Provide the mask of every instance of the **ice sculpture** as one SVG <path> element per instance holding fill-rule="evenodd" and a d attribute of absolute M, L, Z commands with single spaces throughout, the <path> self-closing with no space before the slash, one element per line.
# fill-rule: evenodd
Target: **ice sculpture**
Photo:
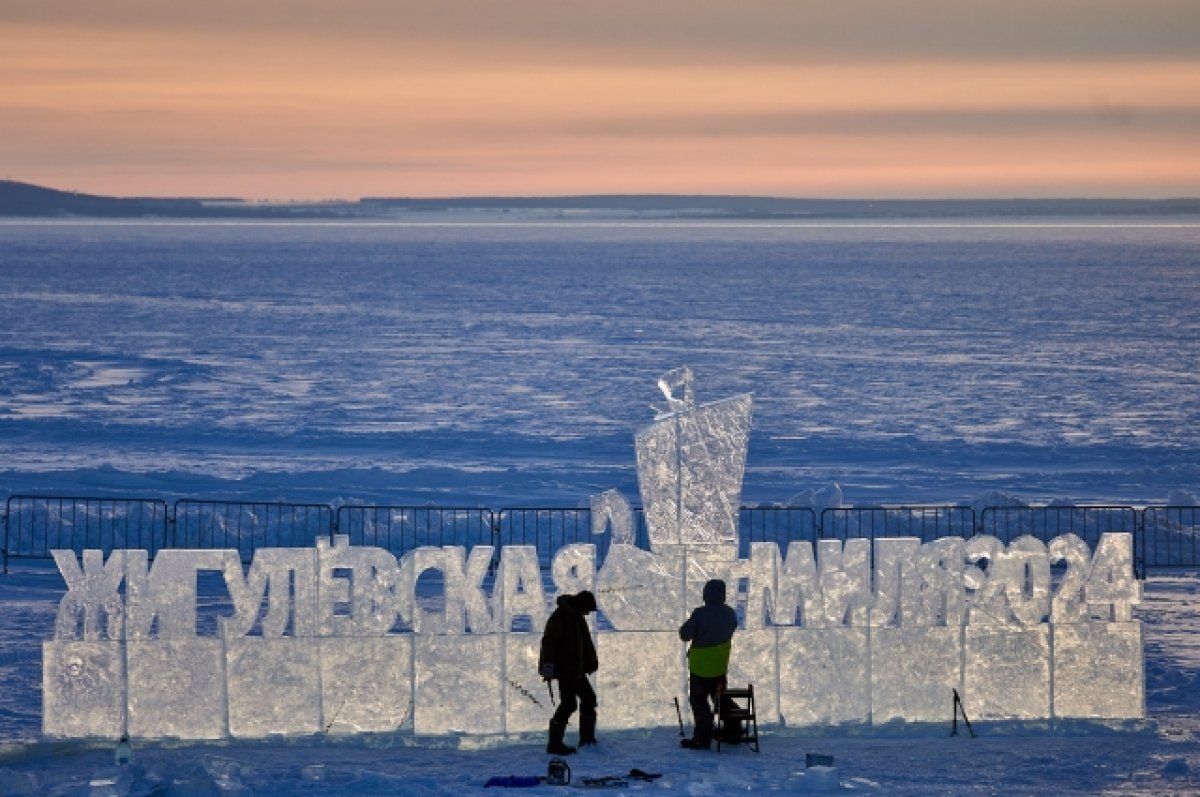
<path fill-rule="evenodd" d="M 633 507 L 612 489 L 591 499 L 593 533 L 612 535 L 601 563 L 594 543 L 573 543 L 556 551 L 548 575 L 558 595 L 593 590 L 603 614 L 594 631 L 601 666 L 595 678 L 601 730 L 675 724 L 674 699 L 686 700 L 687 669 L 677 629 L 710 577 L 726 580 L 730 602 L 744 609 L 744 626 L 735 634 L 729 676 L 732 685 L 754 683 L 759 722 L 795 725 L 946 720 L 956 689 L 975 719 L 1130 718 L 1145 715 L 1141 627 L 1131 614 L 1142 593 L 1134 575 L 1131 534 L 1102 534 L 1094 550 L 1072 533 L 1044 542 L 1027 535 L 1007 543 L 987 535 L 926 541 L 908 537 L 749 544 L 749 557 L 740 559 L 737 521 L 751 406 L 749 395 L 697 406 L 690 371 L 679 368 L 659 381 L 666 400 L 653 424 L 636 437 L 638 475 L 650 541 L 649 550 L 636 545 Z M 52 552 L 67 587 L 55 619 L 55 638 L 43 644 L 43 728 L 46 736 L 215 738 L 404 731 L 420 734 L 543 732 L 554 708 L 536 669 L 541 632 L 551 601 L 534 546 L 419 547 L 398 558 L 381 548 L 352 546 L 343 534 L 306 549 L 258 549 L 247 569 L 235 550 L 160 551 L 151 566 L 146 551 Z M 221 577 L 228 594 L 228 613 L 197 623 L 197 581 L 203 571 Z M 1051 565 L 1065 566 L 1060 581 L 1051 580 Z"/>
<path fill-rule="evenodd" d="M 692 371 L 682 367 L 665 375 L 658 383 L 667 401 L 651 425 L 636 435 L 638 477 L 652 549 L 671 544 L 736 543 L 739 500 L 745 465 L 752 401 L 748 394 L 705 405 L 695 405 Z M 682 388 L 682 398 L 674 394 Z"/>

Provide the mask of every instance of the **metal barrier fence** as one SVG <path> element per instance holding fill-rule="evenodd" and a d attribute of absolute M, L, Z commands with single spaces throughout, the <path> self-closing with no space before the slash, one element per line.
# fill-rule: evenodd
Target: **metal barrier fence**
<path fill-rule="evenodd" d="M 3 569 L 7 572 L 9 558 L 50 558 L 52 549 L 70 549 L 79 552 L 85 549 L 100 549 L 107 553 L 120 548 L 146 549 L 152 557 L 158 550 L 168 546 L 167 535 L 169 512 L 165 501 L 152 499 L 13 495 L 6 500 L 4 521 Z"/>
<path fill-rule="evenodd" d="M 1194 566 L 1200 563 L 1200 507 L 1147 507 L 1143 513 L 1143 532 L 1141 536 L 1140 556 L 1146 567 L 1183 566 Z"/>
<path fill-rule="evenodd" d="M 331 542 L 335 534 L 347 534 L 352 545 L 381 547 L 398 556 L 420 546 L 495 546 L 534 545 L 544 568 L 563 545 L 584 542 L 596 544 L 598 560 L 606 557 L 612 534 L 593 534 L 590 508 L 519 507 L 515 508 L 372 506 L 276 503 L 180 499 L 171 506 L 159 499 L 13 495 L 6 500 L 3 519 L 3 569 L 7 572 L 9 559 L 47 559 L 54 549 L 114 551 L 123 548 L 145 549 L 152 555 L 165 548 L 201 549 L 232 548 L 247 562 L 259 547 L 311 547 L 319 538 Z M 1044 541 L 1072 532 L 1094 547 L 1104 532 L 1132 532 L 1135 540 L 1135 568 L 1143 578 L 1147 567 L 1200 566 L 1200 507 L 1054 506 L 989 506 L 978 512 L 968 506 L 898 506 L 825 508 L 819 515 L 810 507 L 780 506 L 741 507 L 739 514 L 740 556 L 748 557 L 750 542 L 776 542 L 783 548 L 792 541 L 910 536 L 926 541 L 945 536 L 992 535 L 1007 543 L 1027 533 Z M 634 544 L 648 549 L 648 533 L 642 511 L 634 510 Z"/>

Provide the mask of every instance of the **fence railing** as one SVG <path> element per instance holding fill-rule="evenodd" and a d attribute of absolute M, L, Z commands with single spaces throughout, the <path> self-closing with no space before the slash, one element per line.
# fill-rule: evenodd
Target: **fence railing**
<path fill-rule="evenodd" d="M 334 534 L 347 535 L 352 545 L 381 547 L 398 556 L 417 547 L 455 545 L 466 547 L 532 545 L 545 568 L 561 546 L 588 541 L 596 545 L 598 559 L 603 560 L 611 543 L 611 534 L 593 534 L 590 508 L 521 507 L 505 508 L 330 505 L 181 499 L 170 505 L 158 499 L 15 495 L 8 498 L 3 513 L 3 570 L 7 572 L 10 559 L 46 559 L 54 549 L 111 551 L 124 548 L 146 549 L 151 556 L 163 549 L 236 549 L 246 562 L 261 547 L 311 547 L 319 538 L 332 543 Z M 1057 505 L 1045 506 L 990 506 L 977 511 L 968 506 L 886 506 L 825 508 L 819 514 L 809 506 L 745 506 L 739 510 L 740 556 L 747 557 L 751 542 L 776 542 L 782 547 L 793 541 L 911 536 L 927 541 L 946 536 L 992 535 L 1007 543 L 1026 534 L 1045 541 L 1072 532 L 1094 547 L 1104 532 L 1133 533 L 1137 574 L 1143 578 L 1147 567 L 1200 566 L 1200 507 L 1157 506 L 1140 509 L 1129 506 Z M 648 549 L 648 533 L 642 511 L 634 510 L 634 544 Z"/>

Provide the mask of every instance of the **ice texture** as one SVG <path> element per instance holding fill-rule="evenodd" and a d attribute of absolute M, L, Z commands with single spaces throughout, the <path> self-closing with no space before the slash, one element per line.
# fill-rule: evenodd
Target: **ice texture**
<path fill-rule="evenodd" d="M 759 723 L 765 724 L 779 722 L 779 672 L 778 633 L 774 628 L 754 631 L 739 631 L 734 635 L 727 678 L 728 685 L 732 688 L 740 688 L 750 684 L 754 686 L 756 714 Z"/>
<path fill-rule="evenodd" d="M 551 576 L 557 594 L 576 594 L 581 591 L 596 591 L 596 546 L 592 544 L 578 543 L 564 546 L 555 554 L 551 567 Z"/>
<path fill-rule="evenodd" d="M 43 733 L 51 737 L 97 737 L 115 739 L 126 731 L 126 683 L 122 643 L 111 641 L 48 641 L 43 644 Z"/>
<path fill-rule="evenodd" d="M 237 561 L 237 552 L 230 550 L 168 550 L 159 551 L 149 571 L 145 551 L 126 551 L 127 583 L 128 638 L 133 639 L 155 639 L 189 640 L 196 636 L 197 573 L 202 570 L 224 572 L 227 566 Z"/>
<path fill-rule="evenodd" d="M 592 522 L 592 530 L 594 534 L 602 534 L 607 529 L 611 529 L 611 543 L 634 544 L 634 527 L 633 510 L 627 500 L 619 491 L 611 489 L 602 493 L 592 496 L 590 500 L 590 507 Z"/>
<path fill-rule="evenodd" d="M 224 671 L 225 647 L 220 639 L 170 638 L 127 642 L 128 670 L 128 735 L 137 738 L 174 737 L 184 739 L 217 739 L 227 736 L 226 717 L 227 698 Z"/>
<path fill-rule="evenodd" d="M 227 655 L 226 670 L 230 734 L 235 737 L 264 737 L 271 734 L 313 734 L 322 730 L 321 715 L 320 648 L 315 639 L 306 637 L 243 637 L 225 640 Z"/>
<path fill-rule="evenodd" d="M 1050 626 L 1043 625 L 1024 629 L 966 626 L 965 631 L 965 654 L 963 704 L 971 719 L 989 720 L 1046 718 L 1050 716 Z"/>
<path fill-rule="evenodd" d="M 872 722 L 881 723 L 895 720 L 914 721 L 942 721 L 948 716 L 953 690 L 962 691 L 961 665 L 963 650 L 961 626 L 948 627 L 881 627 L 871 629 L 870 648 Z"/>
<path fill-rule="evenodd" d="M 612 544 L 595 580 L 595 592 L 600 609 L 614 629 L 622 631 L 646 631 L 676 629 L 684 618 L 684 580 L 686 551 L 679 545 L 653 552 L 626 544 Z"/>
<path fill-rule="evenodd" d="M 737 396 L 707 405 L 695 405 L 691 371 L 685 368 L 670 372 L 658 382 L 668 402 L 651 425 L 637 434 L 635 440 L 639 486 L 652 548 L 664 544 L 737 543 L 737 516 L 744 473 L 752 403 L 751 395 Z M 675 396 L 675 391 L 682 388 L 683 397 Z"/>
<path fill-rule="evenodd" d="M 396 731 L 411 722 L 414 704 L 412 686 L 413 658 L 413 635 L 407 634 L 382 637 L 328 638 L 320 640 L 321 693 L 323 732 L 335 734 Z"/>
<path fill-rule="evenodd" d="M 501 678 L 504 635 L 498 634 L 470 635 L 418 635 L 415 641 L 414 716 L 414 731 L 422 735 L 442 735 L 459 732 L 490 734 L 503 732 L 504 715 L 503 702 L 506 687 Z"/>
<path fill-rule="evenodd" d="M 55 635 L 56 639 L 81 639 L 89 641 L 104 639 L 123 639 L 125 618 L 124 602 L 118 591 L 125 576 L 126 551 L 116 551 L 105 561 L 102 550 L 84 550 L 81 567 L 72 550 L 53 550 L 52 555 L 66 584 L 67 590 L 58 607 L 56 618 Z M 146 558 L 145 551 L 139 551 L 143 563 Z"/>
<path fill-rule="evenodd" d="M 554 708 L 547 684 L 538 673 L 538 663 L 541 635 L 539 631 L 535 633 L 514 633 L 504 635 L 504 666 L 505 728 L 508 733 L 541 732 L 546 729 Z"/>
<path fill-rule="evenodd" d="M 1055 717 L 1104 718 L 1134 718 L 1145 716 L 1145 681 L 1142 630 L 1140 622 L 1093 623 L 1056 625 L 1052 626 L 1053 668 L 1053 712 Z"/>
<path fill-rule="evenodd" d="M 678 697 L 683 708 L 687 709 L 684 653 L 685 647 L 676 632 L 659 632 L 632 632 L 616 634 L 598 634 L 596 641 L 600 666 L 594 680 L 599 702 L 598 725 L 602 728 L 632 728 L 674 725 L 677 721 L 673 698 Z"/>
<path fill-rule="evenodd" d="M 781 628 L 776 631 L 779 661 L 779 705 L 783 721 L 789 726 L 821 725 L 868 722 L 871 715 L 871 661 L 868 628 L 829 628 L 823 629 Z"/>

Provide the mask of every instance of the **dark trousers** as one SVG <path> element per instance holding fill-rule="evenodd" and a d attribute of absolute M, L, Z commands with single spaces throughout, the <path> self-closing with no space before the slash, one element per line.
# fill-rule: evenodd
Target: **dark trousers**
<path fill-rule="evenodd" d="M 693 713 L 695 727 L 693 737 L 696 742 L 703 746 L 710 745 L 712 738 L 714 718 L 713 709 L 713 699 L 719 689 L 723 689 L 725 684 L 725 676 L 705 677 L 691 674 L 689 682 L 689 700 Z"/>
<path fill-rule="evenodd" d="M 596 715 L 597 700 L 593 687 L 585 675 L 575 679 L 558 679 L 559 691 L 559 704 L 552 717 L 552 722 L 564 725 L 568 722 L 572 714 L 579 708 L 581 716 L 592 716 Z"/>

